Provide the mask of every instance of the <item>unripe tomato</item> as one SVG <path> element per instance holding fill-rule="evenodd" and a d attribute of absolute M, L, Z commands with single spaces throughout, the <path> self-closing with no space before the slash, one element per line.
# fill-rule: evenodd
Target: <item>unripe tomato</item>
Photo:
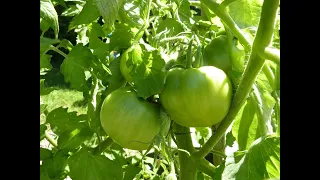
<path fill-rule="evenodd" d="M 187 127 L 208 127 L 221 122 L 228 112 L 231 104 L 232 92 L 232 86 L 231 82 L 227 76 L 222 70 L 212 66 L 203 66 L 199 68 L 188 68 L 190 69 L 174 68 L 168 72 L 164 88 L 160 95 L 160 101 L 165 110 L 167 111 L 172 120 L 181 125 Z"/>
<path fill-rule="evenodd" d="M 109 94 L 104 100 L 101 110 L 100 115 L 100 119 L 102 127 L 107 134 L 117 143 L 123 147 L 134 150 L 144 150 L 148 148 L 152 141 L 155 136 L 159 133 L 160 129 L 160 122 L 159 118 L 160 114 L 160 109 L 159 105 L 149 102 L 137 97 L 136 92 L 130 88 L 127 87 L 118 89 Z"/>
<path fill-rule="evenodd" d="M 230 59 L 228 39 L 226 35 L 220 35 L 212 40 L 204 49 L 203 56 L 203 65 L 208 66 L 214 66 L 222 70 L 226 73 L 228 73 L 231 68 L 231 61 Z"/>

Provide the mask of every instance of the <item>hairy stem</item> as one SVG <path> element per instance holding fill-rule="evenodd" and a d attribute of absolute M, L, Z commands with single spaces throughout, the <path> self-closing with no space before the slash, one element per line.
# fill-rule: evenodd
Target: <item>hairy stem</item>
<path fill-rule="evenodd" d="M 276 101 L 275 108 L 274 106 L 277 122 L 277 128 L 276 133 L 279 137 L 280 135 L 280 99 L 278 93 L 277 95 L 277 91 L 273 91 L 272 95 Z"/>
<path fill-rule="evenodd" d="M 224 152 L 225 150 L 226 139 L 225 139 L 226 134 L 223 135 L 223 136 L 218 142 L 213 149 L 214 150 L 220 152 Z M 219 155 L 213 154 L 213 162 L 215 166 L 217 166 L 221 164 L 223 159 L 223 157 Z"/>
<path fill-rule="evenodd" d="M 262 70 L 269 82 L 269 83 L 273 90 L 274 90 L 275 86 L 275 77 L 272 71 L 267 63 L 265 63 L 262 69 Z"/>
<path fill-rule="evenodd" d="M 225 8 L 230 4 L 238 0 L 225 0 L 220 4 L 220 8 L 223 9 Z"/>
<path fill-rule="evenodd" d="M 199 1 L 189 1 L 190 5 L 190 6 L 201 7 L 201 2 Z"/>
<path fill-rule="evenodd" d="M 251 47 L 251 43 L 249 39 L 248 40 L 241 31 L 241 30 L 233 20 L 227 12 L 225 8 L 221 8 L 219 4 L 216 2 L 212 0 L 200 0 L 202 4 L 203 3 L 204 4 L 211 10 L 228 26 L 231 31 L 238 39 L 241 44 L 242 44 L 246 51 L 250 51 Z"/>
<path fill-rule="evenodd" d="M 179 179 L 182 180 L 195 180 L 196 170 L 194 163 L 190 157 L 186 152 L 180 151 L 178 152 L 180 168 Z M 185 150 L 191 153 L 195 151 L 194 147 L 193 146 L 191 137 L 190 133 L 190 129 L 179 125 L 175 123 L 174 124 L 175 135 L 177 142 L 177 146 L 181 149 Z"/>
<path fill-rule="evenodd" d="M 47 131 L 45 131 L 45 137 L 50 143 L 52 145 L 55 147 L 57 147 L 58 146 L 56 141 L 49 135 Z"/>
<path fill-rule="evenodd" d="M 265 61 L 258 53 L 260 50 L 264 50 L 270 43 L 272 39 L 273 30 L 275 23 L 276 15 L 280 0 L 269 0 L 263 2 L 261 17 L 257 33 L 253 43 L 252 49 L 248 63 L 232 101 L 230 109 L 228 113 L 224 119 L 220 124 L 214 135 L 212 135 L 202 148 L 192 154 L 193 158 L 199 159 L 205 157 L 218 142 L 224 134 L 233 121 L 235 117 L 245 102 L 251 90 L 257 76 L 263 66 Z M 204 2 L 213 2 L 208 0 L 201 0 Z"/>
<path fill-rule="evenodd" d="M 96 155 L 99 155 L 103 152 L 115 142 L 109 137 L 107 137 L 104 141 L 100 143 L 97 147 L 92 150 L 92 153 Z"/>
<path fill-rule="evenodd" d="M 264 59 L 272 61 L 279 65 L 280 65 L 280 50 L 272 47 L 267 47 L 263 50 L 265 51 L 260 51 L 259 53 L 260 57 L 261 55 Z"/>
<path fill-rule="evenodd" d="M 186 67 L 188 68 L 192 68 L 192 50 L 193 38 L 193 36 L 190 40 L 188 47 L 186 56 L 187 62 Z"/>
<path fill-rule="evenodd" d="M 173 36 L 175 37 L 170 37 L 161 39 L 160 42 L 161 43 L 168 42 L 169 41 L 180 40 L 184 40 L 189 38 L 185 36 Z"/>
<path fill-rule="evenodd" d="M 65 59 L 67 56 L 67 54 L 66 54 L 60 50 L 56 47 L 52 45 L 50 46 L 50 50 L 52 50 L 58 53 L 64 57 Z"/>

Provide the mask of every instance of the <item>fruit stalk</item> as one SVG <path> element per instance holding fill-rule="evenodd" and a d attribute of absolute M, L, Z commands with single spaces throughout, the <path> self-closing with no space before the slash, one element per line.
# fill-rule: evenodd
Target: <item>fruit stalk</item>
<path fill-rule="evenodd" d="M 227 115 L 221 123 L 218 128 L 215 134 L 211 136 L 204 146 L 198 151 L 197 151 L 192 154 L 193 158 L 200 159 L 206 156 L 211 150 L 215 146 L 231 124 L 239 111 L 246 100 L 251 90 L 257 76 L 263 66 L 265 61 L 258 53 L 260 51 L 265 49 L 270 43 L 272 39 L 273 31 L 275 23 L 277 11 L 280 1 L 281 0 L 269 0 L 263 2 L 261 14 L 261 18 L 259 24 L 257 33 L 253 43 L 252 50 L 248 63 L 247 67 L 244 73 L 233 99 L 230 110 Z M 205 2 L 211 2 L 213 1 L 207 0 L 202 0 Z"/>

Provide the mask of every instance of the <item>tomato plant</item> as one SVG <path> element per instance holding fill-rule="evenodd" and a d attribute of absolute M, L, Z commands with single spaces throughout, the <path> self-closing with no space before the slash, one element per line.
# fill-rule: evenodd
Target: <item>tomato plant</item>
<path fill-rule="evenodd" d="M 157 180 L 172 179 L 186 180 L 233 179 L 280 179 L 280 0 L 88 0 L 40 0 L 40 180 L 72 179 L 77 180 L 114 179 L 119 180 L 144 179 Z"/>

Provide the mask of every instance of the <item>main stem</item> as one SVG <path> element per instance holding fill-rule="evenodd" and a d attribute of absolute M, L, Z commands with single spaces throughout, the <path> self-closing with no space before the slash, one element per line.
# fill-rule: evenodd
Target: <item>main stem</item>
<path fill-rule="evenodd" d="M 189 155 L 185 152 L 180 151 L 178 152 L 180 168 L 179 179 L 182 180 L 195 180 L 196 170 L 196 168 L 192 160 Z M 175 123 L 174 122 L 175 137 L 176 137 L 177 145 L 180 148 L 186 150 L 191 153 L 195 151 L 194 147 L 193 146 L 190 131 L 190 129 L 179 125 Z"/>
<path fill-rule="evenodd" d="M 267 0 L 263 2 L 261 17 L 257 33 L 253 43 L 251 54 L 246 68 L 242 78 L 235 94 L 229 111 L 227 115 L 224 119 L 220 124 L 215 134 L 211 136 L 204 146 L 198 151 L 192 154 L 193 158 L 199 159 L 205 157 L 217 143 L 221 138 L 233 121 L 233 120 L 245 102 L 251 90 L 257 76 L 264 64 L 265 60 L 257 53 L 263 51 L 267 47 L 268 47 L 272 39 L 274 25 L 275 23 L 276 15 L 280 0 Z M 210 0 L 204 0 L 210 2 Z M 209 7 L 210 9 L 213 7 Z"/>

